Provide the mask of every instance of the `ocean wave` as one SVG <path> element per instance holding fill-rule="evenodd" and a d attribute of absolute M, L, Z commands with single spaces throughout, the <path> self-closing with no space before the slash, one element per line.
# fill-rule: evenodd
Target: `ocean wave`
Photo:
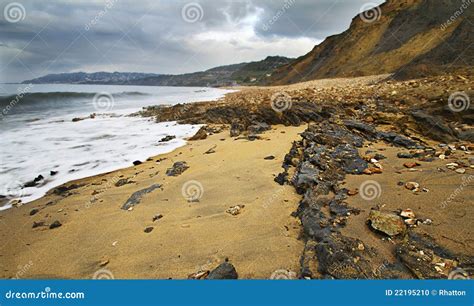
<path fill-rule="evenodd" d="M 46 101 L 63 101 L 88 100 L 92 100 L 97 93 L 77 92 L 35 92 L 33 93 L 18 94 L 14 95 L 0 96 L 0 106 L 4 106 L 21 101 L 22 104 L 35 103 Z M 115 99 L 120 98 L 147 96 L 150 96 L 150 94 L 136 91 L 127 92 L 113 93 L 111 94 Z"/>

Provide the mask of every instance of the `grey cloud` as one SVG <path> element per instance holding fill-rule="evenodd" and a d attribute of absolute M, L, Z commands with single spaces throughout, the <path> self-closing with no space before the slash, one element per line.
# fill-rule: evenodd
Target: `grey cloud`
<path fill-rule="evenodd" d="M 381 3 L 381 0 L 373 1 L 355 0 L 351 1 L 307 0 L 297 0 L 265 31 L 262 27 L 277 14 L 285 4 L 285 0 L 240 0 L 236 1 L 196 0 L 202 8 L 202 20 L 190 24 L 182 18 L 182 8 L 190 1 L 110 0 L 108 9 L 102 1 L 55 1 L 15 0 L 25 7 L 26 17 L 15 24 L 4 20 L 3 10 L 10 1 L 0 0 L 0 82 L 14 82 L 45 74 L 85 70 L 130 71 L 164 73 L 177 73 L 190 72 L 242 61 L 258 60 L 277 51 L 282 55 L 298 56 L 308 52 L 314 44 L 328 36 L 343 31 L 363 4 L 369 2 Z M 205 41 L 196 40 L 197 36 L 209 33 Z M 220 32 L 229 33 L 230 38 L 218 36 Z M 288 41 L 288 48 L 281 47 L 281 41 Z M 249 23 L 253 28 L 253 34 L 248 32 Z"/>

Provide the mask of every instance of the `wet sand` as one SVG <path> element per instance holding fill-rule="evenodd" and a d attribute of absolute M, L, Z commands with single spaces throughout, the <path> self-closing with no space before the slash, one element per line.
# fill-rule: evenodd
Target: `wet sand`
<path fill-rule="evenodd" d="M 296 209 L 299 197 L 290 186 L 280 186 L 272 180 L 280 170 L 282 160 L 303 127 L 279 127 L 265 133 L 262 140 L 250 141 L 244 139 L 236 140 L 228 136 L 228 130 L 209 136 L 206 140 L 192 141 L 171 153 L 155 157 L 141 165 L 69 183 L 83 186 L 70 191 L 71 195 L 63 197 L 51 193 L 36 201 L 0 213 L 0 229 L 2 244 L 0 251 L 1 278 L 92 278 L 96 272 L 104 274 L 111 273 L 114 278 L 186 278 L 189 274 L 204 270 L 211 270 L 228 258 L 235 266 L 240 278 L 269 278 L 274 271 L 280 269 L 298 270 L 302 244 L 298 239 L 299 225 L 291 213 Z M 162 184 L 161 188 L 143 196 L 140 203 L 130 211 L 120 209 L 131 194 L 154 184 Z M 202 196 L 198 202 L 188 202 L 182 192 L 183 185 L 190 181 L 198 181 L 202 186 Z M 185 161 L 190 168 L 177 177 L 166 176 L 165 171 L 178 161 Z M 234 205 L 245 205 L 240 214 L 233 216 L 225 211 Z M 122 177 L 132 182 L 116 188 L 115 183 Z M 63 226 L 49 230 L 49 225 L 58 220 Z M 32 228 L 34 222 L 44 221 L 44 226 Z M 156 214 L 164 216 L 156 221 L 151 221 Z M 214 146 L 215 153 L 203 154 Z M 154 227 L 150 234 L 143 231 L 148 227 Z M 264 160 L 269 155 L 275 156 L 274 160 Z M 33 209 L 40 210 L 30 217 Z"/>

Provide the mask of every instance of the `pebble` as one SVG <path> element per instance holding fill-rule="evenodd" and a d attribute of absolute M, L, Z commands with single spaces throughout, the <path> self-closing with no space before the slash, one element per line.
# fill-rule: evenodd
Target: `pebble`
<path fill-rule="evenodd" d="M 152 220 L 153 222 L 158 220 L 162 218 L 164 216 L 162 214 L 158 214 L 152 217 L 154 218 Z"/>
<path fill-rule="evenodd" d="M 32 216 L 39 212 L 39 209 L 35 209 L 37 208 L 33 209 L 32 209 L 29 214 L 31 216 Z"/>
<path fill-rule="evenodd" d="M 353 190 L 348 190 L 347 193 L 349 196 L 353 196 L 358 194 L 359 192 L 357 188 Z"/>
<path fill-rule="evenodd" d="M 61 222 L 57 220 L 55 221 L 51 224 L 50 223 L 49 229 L 52 229 L 57 228 L 63 225 L 60 223 Z"/>
<path fill-rule="evenodd" d="M 403 210 L 402 210 L 400 214 L 400 216 L 404 217 L 405 218 L 413 219 L 415 218 L 415 214 L 412 209 L 408 209 L 410 208 Z"/>
<path fill-rule="evenodd" d="M 463 174 L 467 171 L 463 168 L 458 168 L 460 169 L 457 169 L 454 171 L 460 174 Z"/>
<path fill-rule="evenodd" d="M 413 168 L 419 166 L 420 166 L 420 164 L 415 162 L 409 162 L 402 164 L 405 166 L 403 167 L 409 168 Z"/>
<path fill-rule="evenodd" d="M 408 182 L 404 184 L 406 189 L 415 191 L 419 189 L 420 186 L 419 183 L 415 182 Z"/>
<path fill-rule="evenodd" d="M 236 215 L 240 214 L 242 209 L 246 206 L 244 205 L 238 205 L 231 207 L 225 211 L 228 213 L 235 216 Z"/>
<path fill-rule="evenodd" d="M 149 232 L 153 231 L 154 228 L 150 226 L 151 227 L 146 227 L 144 230 L 145 233 L 151 233 Z"/>

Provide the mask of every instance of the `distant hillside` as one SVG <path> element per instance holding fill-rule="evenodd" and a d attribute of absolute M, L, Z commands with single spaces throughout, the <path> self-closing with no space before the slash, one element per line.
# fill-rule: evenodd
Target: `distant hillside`
<path fill-rule="evenodd" d="M 71 84 L 121 84 L 134 81 L 140 79 L 153 76 L 158 76 L 157 74 L 143 73 L 117 72 L 109 73 L 111 72 L 100 72 L 92 73 L 79 72 L 75 73 L 71 73 L 51 74 L 38 78 L 24 81 L 23 83 L 44 84 L 58 84 L 62 83 Z"/>
<path fill-rule="evenodd" d="M 110 73 L 106 72 L 88 73 L 80 72 L 74 73 L 51 74 L 36 79 L 24 81 L 23 83 L 46 84 L 56 83 L 75 84 L 103 84 L 126 85 L 178 86 L 208 86 L 212 87 L 238 85 L 247 85 L 256 84 L 262 82 L 271 75 L 274 70 L 291 62 L 293 59 L 277 56 L 270 56 L 261 61 L 222 66 L 210 69 L 205 71 L 178 75 L 168 75 L 137 73 L 122 73 L 118 72 Z"/>
<path fill-rule="evenodd" d="M 363 18 L 360 14 L 354 18 L 349 29 L 340 34 L 329 37 L 309 53 L 278 69 L 266 83 L 278 85 L 323 78 L 359 76 L 389 73 L 395 73 L 398 78 L 420 77 L 445 71 L 453 71 L 474 65 L 474 55 L 472 44 L 474 40 L 472 25 L 474 6 L 470 7 L 462 0 L 389 0 L 379 7 L 369 11 Z M 380 17 L 371 19 L 374 15 Z M 454 21 L 447 24 L 452 18 Z"/>

